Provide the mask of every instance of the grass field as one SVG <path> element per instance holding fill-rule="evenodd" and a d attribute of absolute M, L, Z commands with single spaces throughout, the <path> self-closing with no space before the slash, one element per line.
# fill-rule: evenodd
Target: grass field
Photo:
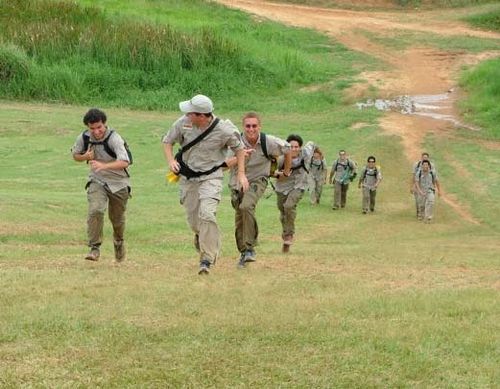
<path fill-rule="evenodd" d="M 236 252 L 232 237 L 233 216 L 226 191 L 218 215 L 224 237 L 223 257 L 208 279 L 196 275 L 197 263 L 182 208 L 178 204 L 177 187 L 164 184 L 165 165 L 158 139 L 177 114 L 144 113 L 109 109 L 110 124 L 120 129 L 133 148 L 135 162 L 132 171 L 134 193 L 129 205 L 127 239 L 130 260 L 120 266 L 113 265 L 108 222 L 102 260 L 96 264 L 85 262 L 85 165 L 72 162 L 68 151 L 81 127 L 79 123 L 84 107 L 3 103 L 0 115 L 1 176 L 0 270 L 2 275 L 0 330 L 0 384 L 7 387 L 28 386 L 172 387 L 183 386 L 293 386 L 415 386 L 494 387 L 499 384 L 499 347 L 498 210 L 498 171 L 487 171 L 471 181 L 483 192 L 462 184 L 450 166 L 453 158 L 487 152 L 476 145 L 471 152 L 466 138 L 448 144 L 446 159 L 439 160 L 445 188 L 471 204 L 474 215 L 483 222 L 479 227 L 465 222 L 443 203 L 438 203 L 436 223 L 428 226 L 415 222 L 412 199 L 407 191 L 408 165 L 398 151 L 398 140 L 382 136 L 372 124 L 361 130 L 338 129 L 334 140 L 326 132 L 332 119 L 342 116 L 358 122 L 358 111 L 347 110 L 315 119 L 314 130 L 302 131 L 306 138 L 318 141 L 331 157 L 337 148 L 346 146 L 357 160 L 375 149 L 386 177 L 379 193 L 377 214 L 365 216 L 360 213 L 360 194 L 354 187 L 350 189 L 348 209 L 337 214 L 330 210 L 331 192 L 327 187 L 321 207 L 311 207 L 305 199 L 299 207 L 297 240 L 290 255 L 280 254 L 280 229 L 274 196 L 261 201 L 258 211 L 262 233 L 257 263 L 243 271 L 236 269 Z M 306 115 L 283 119 L 277 114 L 268 114 L 264 122 L 269 131 L 282 135 L 296 130 Z M 236 120 L 242 112 L 220 112 Z"/>
<path fill-rule="evenodd" d="M 280 226 L 274 196 L 261 200 L 257 212 L 261 231 L 257 262 L 242 271 L 235 266 L 238 255 L 233 239 L 233 213 L 226 188 L 217 216 L 224 237 L 222 257 L 208 278 L 197 276 L 197 260 L 175 185 L 165 184 L 166 165 L 159 140 L 179 114 L 174 103 L 163 112 L 130 110 L 103 104 L 111 124 L 130 143 L 135 161 L 131 169 L 133 196 L 129 203 L 127 232 L 128 260 L 119 266 L 112 263 L 111 231 L 107 220 L 101 260 L 96 263 L 85 262 L 86 165 L 73 162 L 69 149 L 82 129 L 81 118 L 89 106 L 0 101 L 0 266 L 2 289 L 0 300 L 0 387 L 148 387 L 423 387 L 494 388 L 500 386 L 500 239 L 500 177 L 498 147 L 487 131 L 476 133 L 459 130 L 451 137 L 425 139 L 425 146 L 438 163 L 443 187 L 479 221 L 478 225 L 463 220 L 454 210 L 438 200 L 435 223 L 426 226 L 415 221 L 413 199 L 408 190 L 409 166 L 398 138 L 382 134 L 377 123 L 379 113 L 341 104 L 341 91 L 353 73 L 366 66 L 365 61 L 338 47 L 341 65 L 331 90 L 311 92 L 293 84 L 245 105 L 243 99 L 215 99 L 217 114 L 238 123 L 246 109 L 262 109 L 265 131 L 284 137 L 295 132 L 323 147 L 330 164 L 339 148 L 346 148 L 360 165 L 369 154 L 375 154 L 385 176 L 377 197 L 377 211 L 372 215 L 361 215 L 361 196 L 354 184 L 349 190 L 348 207 L 342 212 L 331 211 L 332 189 L 326 186 L 321 206 L 311 207 L 305 197 L 299 206 L 296 241 L 289 255 L 281 255 Z M 123 3 L 124 12 L 142 14 L 136 2 Z M 302 43 L 313 47 L 315 38 L 308 35 Z M 109 9 L 116 13 L 120 3 L 108 1 Z M 350 62 L 353 69 L 341 71 Z"/>

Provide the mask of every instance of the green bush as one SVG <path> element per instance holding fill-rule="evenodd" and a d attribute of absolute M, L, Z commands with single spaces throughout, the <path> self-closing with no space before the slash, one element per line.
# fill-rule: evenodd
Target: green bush
<path fill-rule="evenodd" d="M 464 73 L 461 80 L 461 84 L 468 93 L 468 97 L 463 106 L 464 113 L 467 118 L 481 126 L 486 136 L 498 139 L 500 138 L 500 106 L 498 103 L 500 100 L 500 59 L 496 59 L 486 61 L 470 71 Z"/>
<path fill-rule="evenodd" d="M 15 79 L 19 80 L 27 78 L 29 71 L 29 59 L 24 51 L 16 45 L 10 44 L 5 45 L 0 45 L 0 81 L 4 82 L 8 82 Z"/>

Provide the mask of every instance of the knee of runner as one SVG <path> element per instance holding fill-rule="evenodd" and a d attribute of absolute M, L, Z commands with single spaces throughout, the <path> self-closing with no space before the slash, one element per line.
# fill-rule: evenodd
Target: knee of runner
<path fill-rule="evenodd" d="M 199 217 L 200 221 L 209 222 L 216 222 L 216 215 L 215 211 L 212 211 L 208 209 L 200 209 L 199 213 Z"/>

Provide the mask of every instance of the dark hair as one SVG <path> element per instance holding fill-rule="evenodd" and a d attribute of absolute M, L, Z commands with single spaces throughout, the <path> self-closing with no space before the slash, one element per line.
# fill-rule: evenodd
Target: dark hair
<path fill-rule="evenodd" d="M 347 152 L 343 149 L 341 149 L 340 151 L 339 149 L 339 154 L 344 153 L 345 153 Z"/>
<path fill-rule="evenodd" d="M 292 134 L 288 136 L 286 140 L 287 142 L 296 141 L 301 147 L 303 144 L 303 140 L 300 136 L 295 134 Z"/>
<path fill-rule="evenodd" d="M 374 156 L 370 156 L 367 158 L 367 162 L 371 162 L 369 161 L 372 160 L 372 162 L 376 162 L 376 158 Z"/>
<path fill-rule="evenodd" d="M 429 157 L 430 156 L 428 152 L 424 152 L 420 155 L 423 157 L 425 156 Z"/>
<path fill-rule="evenodd" d="M 423 159 L 421 164 L 422 166 L 425 162 L 426 163 L 430 166 L 428 167 L 431 167 L 431 164 L 429 160 L 424 159 L 424 161 Z"/>
<path fill-rule="evenodd" d="M 106 123 L 107 119 L 106 114 L 102 111 L 96 108 L 91 108 L 85 115 L 83 119 L 83 123 L 86 125 L 96 123 L 100 121 L 104 124 Z"/>

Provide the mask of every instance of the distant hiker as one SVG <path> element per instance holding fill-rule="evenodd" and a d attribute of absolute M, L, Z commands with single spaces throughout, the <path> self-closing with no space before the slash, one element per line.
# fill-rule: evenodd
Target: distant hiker
<path fill-rule="evenodd" d="M 302 149 L 303 141 L 299 135 L 292 134 L 287 137 L 287 141 L 290 145 L 292 162 L 291 169 L 291 173 L 289 173 L 283 168 L 284 162 L 284 158 L 280 157 L 278 164 L 279 169 L 276 175 L 278 179 L 276 183 L 275 190 L 277 194 L 277 205 L 280 212 L 280 219 L 282 226 L 283 252 L 288 252 L 293 242 L 295 231 L 296 208 L 303 195 L 304 192 L 307 187 L 308 173 L 310 162 L 315 146 L 313 142 L 308 142 Z"/>
<path fill-rule="evenodd" d="M 437 175 L 436 164 L 432 161 L 430 159 L 429 153 L 423 152 L 421 155 L 421 159 L 414 163 L 410 180 L 410 193 L 414 195 L 416 212 L 417 219 L 421 220 L 424 216 L 419 214 L 418 198 L 418 194 L 415 185 L 415 177 L 421 170 L 421 166 L 423 161 L 425 160 L 429 161 L 433 174 Z"/>
<path fill-rule="evenodd" d="M 379 185 L 382 180 L 382 176 L 380 167 L 375 165 L 376 161 L 375 156 L 369 156 L 367 160 L 367 165 L 363 167 L 360 173 L 360 178 L 358 184 L 358 188 L 362 188 L 362 213 L 365 214 L 369 211 L 374 212 L 375 208 L 375 204 L 377 189 Z"/>
<path fill-rule="evenodd" d="M 356 171 L 356 163 L 348 158 L 347 152 L 344 150 L 339 150 L 339 156 L 333 163 L 329 178 L 329 182 L 334 185 L 334 196 L 332 208 L 334 210 L 345 207 L 347 198 L 347 192 L 349 187 L 349 183 L 354 180 L 357 174 Z"/>
<path fill-rule="evenodd" d="M 225 164 L 226 153 L 229 147 L 235 153 L 237 160 L 237 184 L 239 189 L 244 193 L 248 188 L 248 182 L 245 173 L 245 153 L 238 129 L 231 121 L 220 119 L 213 114 L 213 103 L 209 97 L 202 95 L 197 95 L 189 100 L 179 103 L 180 110 L 184 113 L 172 126 L 162 140 L 164 151 L 170 170 L 175 173 L 180 175 L 180 203 L 185 207 L 188 223 L 194 234 L 194 244 L 199 254 L 199 269 L 198 274 L 208 274 L 219 255 L 221 246 L 219 229 L 216 218 L 216 211 L 221 198 L 223 182 L 223 173 L 222 168 Z M 174 143 L 179 143 L 182 147 L 174 157 L 173 148 Z"/>
<path fill-rule="evenodd" d="M 326 182 L 327 176 L 327 163 L 325 159 L 321 150 L 317 147 L 314 151 L 311 161 L 309 169 L 309 179 L 310 201 L 313 206 L 320 203 L 323 187 Z"/>
<path fill-rule="evenodd" d="M 237 265 L 241 268 L 249 262 L 254 262 L 256 258 L 255 246 L 258 242 L 258 226 L 255 213 L 257 204 L 267 187 L 271 170 L 279 156 L 284 156 L 284 173 L 290 176 L 291 160 L 290 145 L 285 141 L 274 136 L 261 132 L 261 118 L 256 112 L 249 112 L 243 116 L 243 131 L 242 138 L 245 149 L 245 171 L 249 184 L 249 190 L 243 193 L 238 185 L 236 159 L 235 157 L 229 158 L 226 163 L 231 167 L 229 185 L 231 192 L 231 204 L 235 211 L 235 234 L 236 244 L 240 254 Z"/>
<path fill-rule="evenodd" d="M 433 216 L 433 211 L 435 200 L 436 191 L 439 197 L 441 191 L 440 187 L 440 183 L 436 173 L 432 170 L 430 162 L 426 160 L 422 160 L 421 167 L 415 175 L 415 187 L 417 195 L 419 220 L 423 220 L 427 223 L 431 223 Z"/>
<path fill-rule="evenodd" d="M 108 215 L 113 227 L 114 252 L 116 262 L 124 261 L 126 254 L 124 239 L 126 206 L 130 195 L 130 181 L 127 169 L 132 161 L 126 144 L 120 135 L 106 125 L 107 119 L 106 115 L 103 111 L 94 108 L 89 110 L 83 117 L 83 122 L 88 129 L 78 136 L 72 148 L 73 159 L 80 162 L 84 161 L 89 164 L 90 170 L 88 181 L 86 185 L 88 205 L 87 230 L 89 253 L 84 259 L 96 261 L 100 258 L 100 248 L 103 236 L 104 213 L 108 207 Z"/>

